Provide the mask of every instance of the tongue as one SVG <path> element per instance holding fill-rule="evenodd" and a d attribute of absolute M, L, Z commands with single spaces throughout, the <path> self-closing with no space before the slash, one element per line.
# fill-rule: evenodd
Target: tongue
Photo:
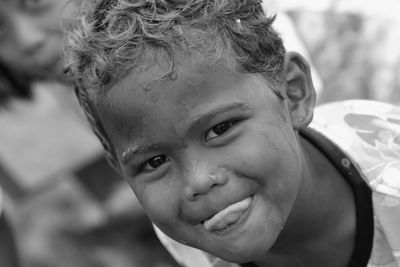
<path fill-rule="evenodd" d="M 208 220 L 205 221 L 204 224 L 205 229 L 209 231 L 215 231 L 222 230 L 228 227 L 228 226 L 237 222 L 248 208 L 251 202 L 251 198 L 250 197 L 243 200 L 233 204 L 227 207 L 218 213 Z"/>

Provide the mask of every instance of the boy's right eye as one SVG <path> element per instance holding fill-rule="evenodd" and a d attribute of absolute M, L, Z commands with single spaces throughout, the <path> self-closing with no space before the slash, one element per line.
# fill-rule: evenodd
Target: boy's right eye
<path fill-rule="evenodd" d="M 157 168 L 169 161 L 169 159 L 164 155 L 158 155 L 146 161 L 141 169 L 144 171 L 152 171 Z"/>

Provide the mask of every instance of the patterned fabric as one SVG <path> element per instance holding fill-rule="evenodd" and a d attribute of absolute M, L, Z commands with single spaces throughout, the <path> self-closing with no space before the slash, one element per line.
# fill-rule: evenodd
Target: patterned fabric
<path fill-rule="evenodd" d="M 318 108 L 311 127 L 329 138 L 346 153 L 359 169 L 360 173 L 372 190 L 375 229 L 374 234 L 374 240 L 372 252 L 368 267 L 400 267 L 400 108 L 387 104 L 363 100 L 354 100 L 337 103 L 328 104 Z"/>
<path fill-rule="evenodd" d="M 365 100 L 352 100 L 322 105 L 315 110 L 315 115 L 310 127 L 327 137 L 343 151 L 358 169 L 361 175 L 372 190 L 372 197 L 374 213 L 374 241 L 370 259 L 367 267 L 400 267 L 400 108 L 387 104 Z M 181 265 L 187 267 L 239 267 L 239 265 L 223 261 L 196 249 L 188 247 L 172 240 L 156 229 L 157 234 L 164 245 Z"/>

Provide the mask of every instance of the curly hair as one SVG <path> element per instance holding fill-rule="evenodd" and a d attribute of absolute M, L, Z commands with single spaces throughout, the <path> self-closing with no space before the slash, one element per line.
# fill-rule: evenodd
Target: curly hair
<path fill-rule="evenodd" d="M 272 83 L 279 84 L 282 71 L 285 50 L 280 36 L 271 27 L 275 17 L 267 17 L 262 8 L 260 0 L 103 0 L 92 11 L 86 13 L 67 35 L 66 46 L 67 67 L 75 83 L 77 96 L 96 134 L 99 138 L 113 164 L 116 165 L 116 156 L 98 117 L 94 105 L 95 96 L 105 93 L 122 76 L 132 70 L 139 72 L 161 60 L 168 63 L 169 69 L 166 73 L 157 79 L 167 78 L 176 79 L 175 66 L 179 54 L 189 55 L 192 50 L 200 51 L 205 57 L 215 60 L 223 59 L 229 62 L 234 62 L 239 71 L 264 74 Z M 278 90 L 274 90 L 280 95 Z"/>

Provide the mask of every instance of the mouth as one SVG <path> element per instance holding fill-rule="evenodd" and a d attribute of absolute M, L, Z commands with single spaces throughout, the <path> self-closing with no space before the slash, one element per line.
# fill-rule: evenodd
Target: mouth
<path fill-rule="evenodd" d="M 210 218 L 202 222 L 203 227 L 210 232 L 221 232 L 231 228 L 235 225 L 239 224 L 244 221 L 248 213 L 252 201 L 253 199 L 253 195 L 247 198 L 235 203 L 230 205 L 217 213 Z"/>

